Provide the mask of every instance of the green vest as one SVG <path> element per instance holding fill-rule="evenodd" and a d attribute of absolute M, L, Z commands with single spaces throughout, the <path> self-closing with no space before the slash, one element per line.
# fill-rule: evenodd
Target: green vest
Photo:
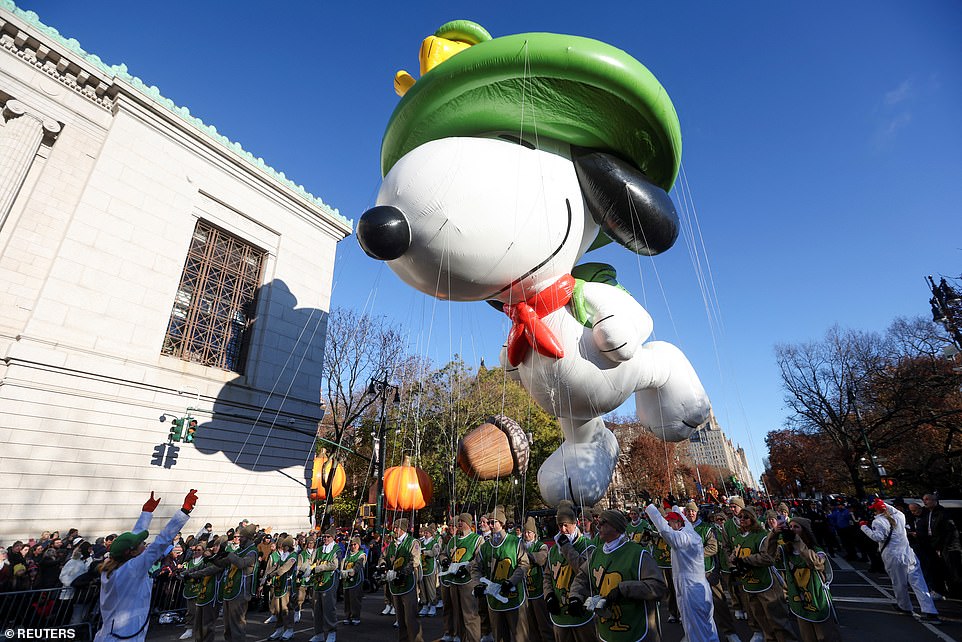
<path fill-rule="evenodd" d="M 758 593 L 766 591 L 772 586 L 774 579 L 771 566 L 751 566 L 746 573 L 740 576 L 738 580 L 744 590 L 750 593 Z M 765 530 L 760 532 L 738 533 L 733 540 L 733 550 L 741 558 L 761 552 L 768 534 Z"/>
<path fill-rule="evenodd" d="M 661 569 L 671 569 L 671 549 L 667 541 L 659 535 L 655 539 L 651 552 L 656 563 Z"/>
<path fill-rule="evenodd" d="M 186 600 L 197 599 L 200 588 L 201 578 L 188 578 L 184 579 L 182 595 Z M 192 555 L 184 564 L 185 571 L 189 572 L 197 569 L 204 565 L 205 557 L 195 558 Z"/>
<path fill-rule="evenodd" d="M 727 543 L 727 535 L 724 528 L 724 525 L 720 526 L 712 522 L 711 527 L 719 544 L 719 553 L 717 557 L 717 563 L 722 573 L 730 573 L 730 564 L 728 556 L 730 551 Z"/>
<path fill-rule="evenodd" d="M 434 575 L 436 568 L 436 557 L 428 557 L 423 554 L 423 551 L 433 548 L 436 542 L 434 536 L 422 544 L 422 554 L 421 556 L 422 576 Z"/>
<path fill-rule="evenodd" d="M 449 541 L 447 546 L 448 556 L 453 563 L 470 562 L 475 556 L 481 541 L 480 536 L 476 533 L 472 532 L 462 538 L 455 535 Z M 448 584 L 457 585 L 465 585 L 471 581 L 471 577 L 470 573 L 466 568 L 462 568 L 456 575 L 449 575 L 445 576 Z"/>
<path fill-rule="evenodd" d="M 415 588 L 417 581 L 414 571 L 412 548 L 415 538 L 408 533 L 399 546 L 395 540 L 388 548 L 386 554 L 388 559 L 393 561 L 391 568 L 396 572 L 406 567 L 411 572 L 401 581 L 394 580 L 388 584 L 391 595 L 402 595 L 411 591 Z"/>
<path fill-rule="evenodd" d="M 543 597 L 543 567 L 536 564 L 532 561 L 526 577 L 526 589 L 528 597 L 534 599 Z M 524 549 L 528 552 L 535 553 L 545 549 L 545 544 L 537 539 L 531 545 L 531 549 Z"/>
<path fill-rule="evenodd" d="M 831 600 L 829 588 L 825 584 L 820 574 L 806 564 L 806 560 L 794 552 L 794 547 L 787 545 L 781 547 L 781 557 L 787 570 L 785 574 L 789 609 L 798 618 L 812 622 L 821 622 L 827 620 L 831 613 L 830 604 Z M 815 552 L 822 552 L 817 547 Z"/>
<path fill-rule="evenodd" d="M 309 572 L 306 578 L 304 571 L 311 566 L 316 549 L 308 549 L 304 548 L 297 555 L 295 583 L 298 586 L 308 586 L 311 582 Z"/>
<path fill-rule="evenodd" d="M 508 579 L 518 567 L 520 555 L 525 554 L 521 540 L 516 535 L 509 533 L 504 533 L 504 538 L 499 545 L 493 545 L 491 540 L 485 541 L 480 547 L 480 558 L 484 575 L 493 582 L 500 583 Z M 525 600 L 525 582 L 507 594 L 507 603 L 501 602 L 490 595 L 486 596 L 489 609 L 497 611 L 517 610 Z"/>
<path fill-rule="evenodd" d="M 561 608 L 561 614 L 548 614 L 554 626 L 565 627 L 576 627 L 591 621 L 593 615 L 589 613 L 581 616 L 572 616 L 567 613 L 568 593 L 574 577 L 580 569 L 571 567 L 561 551 L 559 546 L 556 544 L 549 549 L 547 565 L 553 592 Z M 579 555 L 584 555 L 587 550 L 590 556 L 590 550 L 593 546 L 589 539 L 581 535 L 572 545 Z"/>
<path fill-rule="evenodd" d="M 589 575 L 591 586 L 591 594 L 597 594 L 604 597 L 622 581 L 632 581 L 640 579 L 640 573 L 643 555 L 648 554 L 641 546 L 626 540 L 622 545 L 610 553 L 605 553 L 602 546 L 596 546 L 589 562 Z M 648 632 L 648 607 L 646 602 L 638 602 L 630 600 L 621 600 L 610 608 L 604 617 L 599 613 L 596 619 L 596 627 L 599 638 L 605 642 L 634 642 L 644 639 Z"/>
<path fill-rule="evenodd" d="M 228 566 L 225 570 L 223 578 L 218 587 L 218 601 L 230 601 L 235 599 L 245 591 L 253 593 L 255 580 L 259 566 L 256 545 L 250 543 L 247 547 L 234 553 L 239 557 L 246 557 L 253 551 L 255 558 L 255 562 L 250 568 L 243 571 L 234 565 Z"/>
<path fill-rule="evenodd" d="M 651 538 L 653 530 L 648 520 L 642 519 L 637 526 L 632 524 L 631 522 L 628 522 L 625 533 L 631 541 L 640 545 L 645 546 Z"/>
<path fill-rule="evenodd" d="M 296 571 L 296 558 L 292 552 L 287 559 L 294 559 L 295 563 L 289 570 L 282 574 L 272 577 L 269 585 L 271 598 L 279 598 L 285 595 L 289 592 L 292 578 Z M 268 556 L 269 564 L 273 566 L 278 566 L 282 564 L 280 552 L 274 551 Z"/>
<path fill-rule="evenodd" d="M 335 543 L 329 553 L 324 553 L 322 548 L 315 549 L 314 570 L 312 573 L 311 581 L 315 590 L 321 592 L 326 592 L 336 586 L 336 578 L 339 547 Z M 336 565 L 334 570 L 321 570 L 316 567 L 318 562 L 332 562 Z"/>
<path fill-rule="evenodd" d="M 345 589 L 349 589 L 354 588 L 362 583 L 364 579 L 364 569 L 366 558 L 364 551 L 360 547 L 356 553 L 352 553 L 348 552 L 344 561 L 344 570 L 351 569 L 355 571 L 354 575 L 345 579 L 343 585 Z"/>
<path fill-rule="evenodd" d="M 702 540 L 703 546 L 707 545 L 708 536 L 710 532 L 713 532 L 712 526 L 708 523 L 702 520 L 698 525 L 694 526 L 694 530 L 699 534 Z M 706 575 L 714 570 L 716 556 L 705 557 L 704 560 Z"/>

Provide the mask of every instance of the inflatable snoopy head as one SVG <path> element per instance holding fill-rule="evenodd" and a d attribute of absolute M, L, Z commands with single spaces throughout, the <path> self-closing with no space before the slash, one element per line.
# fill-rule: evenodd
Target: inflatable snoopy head
<path fill-rule="evenodd" d="M 639 415 L 652 414 L 666 439 L 684 438 L 707 417 L 707 398 L 684 357 L 642 344 L 653 328 L 647 312 L 614 282 L 614 269 L 600 264 L 576 265 L 586 252 L 613 240 L 635 253 L 656 254 L 670 248 L 678 235 L 678 219 L 668 192 L 679 169 L 681 145 L 678 118 L 665 90 L 644 66 L 621 50 L 595 40 L 558 34 L 528 33 L 494 39 L 476 23 L 457 21 L 444 25 L 421 45 L 421 79 L 399 71 L 394 86 L 402 97 L 389 122 L 381 150 L 383 180 L 376 206 L 364 213 L 357 226 L 358 241 L 370 257 L 385 261 L 405 283 L 433 297 L 459 301 L 487 301 L 515 322 L 501 357 L 507 371 L 520 379 L 538 403 L 559 417 L 568 443 L 559 450 L 561 461 L 546 462 L 538 477 L 545 500 L 552 504 L 565 497 L 587 505 L 606 490 L 618 448 L 599 416 L 618 408 L 631 394 L 651 392 L 653 401 L 640 400 Z M 674 387 L 690 385 L 682 400 L 668 395 Z"/>

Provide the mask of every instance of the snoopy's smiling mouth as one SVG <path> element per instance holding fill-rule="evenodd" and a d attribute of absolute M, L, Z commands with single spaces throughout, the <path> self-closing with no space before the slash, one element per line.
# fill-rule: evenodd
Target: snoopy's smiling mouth
<path fill-rule="evenodd" d="M 564 236 L 558 246 L 541 262 L 501 289 L 483 298 L 489 302 L 516 285 L 544 266 L 550 261 L 564 248 L 571 233 L 572 221 L 572 212 L 570 200 L 566 198 L 565 202 L 567 210 L 567 224 Z M 499 303 L 494 307 L 501 307 Z"/>

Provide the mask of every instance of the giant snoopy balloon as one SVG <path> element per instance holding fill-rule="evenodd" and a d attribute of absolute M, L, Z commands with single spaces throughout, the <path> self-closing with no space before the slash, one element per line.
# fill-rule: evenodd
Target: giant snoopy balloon
<path fill-rule="evenodd" d="M 357 226 L 358 241 L 369 256 L 384 261 L 406 283 L 429 295 L 455 301 L 487 301 L 514 322 L 501 353 L 502 364 L 546 410 L 559 417 L 565 440 L 540 468 L 537 479 L 544 499 L 551 506 L 566 498 L 582 505 L 594 505 L 607 490 L 618 457 L 617 440 L 601 419 L 635 394 L 639 420 L 655 434 L 671 441 L 681 441 L 709 417 L 709 400 L 695 372 L 683 353 L 668 342 L 646 341 L 654 328 L 650 315 L 616 282 L 614 268 L 600 263 L 577 264 L 586 252 L 613 240 L 635 253 L 654 255 L 670 248 L 678 234 L 678 218 L 668 194 L 679 168 L 681 145 L 678 117 L 663 87 L 643 65 L 623 51 L 596 40 L 561 34 L 530 33 L 494 38 L 472 21 L 448 22 L 420 45 L 421 78 L 398 71 L 394 86 L 402 97 L 391 117 L 381 147 L 383 181 L 374 207 L 363 214 Z"/>

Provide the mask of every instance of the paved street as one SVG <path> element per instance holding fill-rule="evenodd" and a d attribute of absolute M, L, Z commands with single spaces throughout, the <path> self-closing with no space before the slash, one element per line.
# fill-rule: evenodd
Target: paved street
<path fill-rule="evenodd" d="M 936 602 L 945 624 L 939 626 L 924 624 L 912 617 L 897 614 L 892 609 L 893 600 L 890 583 L 887 576 L 867 573 L 865 564 L 855 563 L 854 567 L 837 557 L 834 562 L 835 570 L 832 588 L 844 640 L 854 642 L 873 640 L 884 642 L 910 641 L 919 642 L 940 640 L 944 642 L 962 642 L 962 601 L 948 600 Z M 397 639 L 397 631 L 392 627 L 393 617 L 378 615 L 384 605 L 380 594 L 366 594 L 363 606 L 364 616 L 361 626 L 352 627 L 341 626 L 338 630 L 339 642 L 389 642 Z M 248 641 L 263 641 L 274 630 L 274 626 L 262 624 L 269 614 L 259 611 L 248 614 Z M 184 632 L 183 627 L 152 624 L 147 639 L 157 642 L 173 642 Z M 443 634 L 440 615 L 433 618 L 421 618 L 425 642 L 436 640 Z M 295 628 L 295 642 L 306 642 L 313 634 L 313 619 L 310 610 L 306 609 L 302 620 Z M 667 623 L 667 618 L 663 617 L 663 639 L 667 642 L 678 642 L 682 637 L 681 626 Z M 752 636 L 746 624 L 739 622 L 742 640 L 746 641 Z M 223 640 L 223 628 L 218 626 L 217 641 Z M 342 604 L 338 603 L 338 614 L 342 615 Z"/>

